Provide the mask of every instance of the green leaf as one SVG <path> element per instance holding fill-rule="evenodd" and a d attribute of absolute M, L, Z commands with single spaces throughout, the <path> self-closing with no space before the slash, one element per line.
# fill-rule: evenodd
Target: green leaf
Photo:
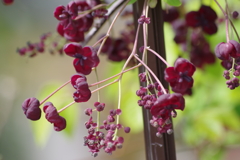
<path fill-rule="evenodd" d="M 177 7 L 181 5 L 182 4 L 180 0 L 164 0 L 165 2 L 172 6 L 176 6 Z"/>
<path fill-rule="evenodd" d="M 129 5 L 134 3 L 138 0 L 130 0 L 128 4 L 129 4 Z"/>
<path fill-rule="evenodd" d="M 156 0 L 149 0 L 148 4 L 150 8 L 155 8 L 157 4 L 158 1 Z"/>
<path fill-rule="evenodd" d="M 45 118 L 45 115 L 42 111 L 42 114 L 41 119 L 35 122 L 32 122 L 32 129 L 34 137 L 36 144 L 43 147 L 46 143 L 51 132 L 54 131 L 53 126 L 53 125 L 48 122 Z M 72 95 L 72 91 L 67 87 L 69 86 L 66 86 L 63 88 L 48 100 L 48 101 L 52 102 L 57 109 L 61 109 L 62 108 L 73 101 Z M 70 136 L 73 132 L 74 127 L 77 121 L 76 119 L 79 115 L 79 111 L 78 111 L 76 106 L 72 106 L 67 109 L 59 114 L 65 118 L 67 122 L 67 126 L 65 130 L 63 130 L 63 132 Z M 36 97 L 38 97 L 40 101 L 42 100 L 55 90 L 60 86 L 62 85 L 62 83 L 56 82 L 49 82 L 43 86 L 38 93 Z"/>

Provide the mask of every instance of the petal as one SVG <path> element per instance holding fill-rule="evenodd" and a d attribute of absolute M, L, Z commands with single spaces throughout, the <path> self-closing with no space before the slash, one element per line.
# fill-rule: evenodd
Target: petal
<path fill-rule="evenodd" d="M 74 43 L 69 43 L 64 46 L 63 49 L 64 51 L 68 56 L 75 57 L 76 54 L 82 54 L 83 53 L 82 48 L 82 46 L 80 44 L 76 43 L 72 42 Z"/>
<path fill-rule="evenodd" d="M 77 58 L 75 58 L 73 62 L 74 67 L 76 71 L 77 72 L 81 74 L 87 75 L 91 73 L 92 69 L 92 67 L 90 66 L 85 65 L 85 64 L 84 60 L 82 66 L 79 62 L 79 59 Z"/>
<path fill-rule="evenodd" d="M 210 7 L 208 6 L 202 5 L 200 9 L 199 8 L 199 12 L 203 17 L 204 15 L 204 19 L 210 21 L 208 22 L 212 21 L 215 21 L 217 19 L 217 15 L 215 11 Z"/>
<path fill-rule="evenodd" d="M 77 79 L 82 78 L 84 78 L 85 81 L 87 81 L 86 77 L 84 76 L 86 75 L 80 74 L 76 74 L 72 76 L 71 79 L 71 83 L 74 88 L 77 89 L 77 87 L 76 83 Z"/>
<path fill-rule="evenodd" d="M 200 13 L 195 11 L 192 11 L 186 14 L 186 19 L 185 17 L 186 21 L 186 25 L 194 28 L 197 27 L 201 26 L 200 15 Z"/>
<path fill-rule="evenodd" d="M 175 62 L 174 66 L 175 70 L 175 71 L 184 73 L 189 76 L 191 77 L 194 73 L 196 69 L 196 67 L 189 61 L 183 58 L 178 58 Z"/>
<path fill-rule="evenodd" d="M 164 73 L 164 77 L 167 82 L 174 82 L 178 81 L 179 77 L 179 73 L 174 70 L 174 67 L 169 67 L 165 69 Z"/>
<path fill-rule="evenodd" d="M 213 22 L 209 22 L 205 24 L 201 27 L 203 27 L 203 31 L 208 34 L 211 35 L 216 33 L 218 29 L 216 24 Z"/>

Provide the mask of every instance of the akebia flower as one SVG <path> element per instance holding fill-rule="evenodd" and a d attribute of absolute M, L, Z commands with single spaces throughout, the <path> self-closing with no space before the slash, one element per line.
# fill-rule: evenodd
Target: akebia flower
<path fill-rule="evenodd" d="M 24 113 L 28 119 L 35 121 L 40 119 L 41 115 L 41 109 L 39 108 L 40 104 L 39 100 L 33 97 L 26 99 L 22 104 L 22 108 L 24 112 Z"/>
<path fill-rule="evenodd" d="M 86 75 L 90 74 L 92 70 L 92 68 L 97 66 L 99 63 L 100 62 L 99 57 L 98 57 L 96 52 L 92 47 L 88 46 L 82 48 L 82 47 L 80 44 L 76 43 L 69 43 L 64 46 L 64 51 L 67 55 L 75 58 L 73 62 L 73 64 L 75 68 L 76 72 Z"/>
<path fill-rule="evenodd" d="M 184 94 L 187 90 L 193 86 L 193 83 L 194 81 L 192 77 L 196 69 L 196 68 L 192 63 L 187 60 L 183 58 L 179 58 L 175 61 L 174 66 L 175 67 L 170 67 L 166 68 L 164 72 L 165 76 L 166 77 L 164 77 L 167 82 L 169 82 L 170 86 L 171 86 L 173 91 L 175 92 Z"/>
<path fill-rule="evenodd" d="M 151 109 L 150 111 L 152 115 L 156 117 L 160 117 L 164 119 L 170 118 L 172 110 L 174 113 L 176 109 L 184 110 L 185 106 L 185 101 L 182 95 L 183 94 L 176 93 L 172 93 L 174 94 L 164 94 L 158 97 Z"/>
<path fill-rule="evenodd" d="M 46 102 L 44 105 L 43 110 L 45 114 L 45 118 L 51 123 L 53 123 L 54 127 L 55 132 L 56 131 L 60 131 L 66 128 L 66 120 L 58 114 L 57 110 L 56 109 L 52 103 L 50 102 Z"/>
<path fill-rule="evenodd" d="M 230 40 L 230 41 L 226 43 L 224 42 L 219 43 L 216 47 L 215 49 L 215 53 L 218 58 L 222 60 L 229 60 L 230 56 L 231 57 L 235 58 L 240 57 L 240 43 L 238 43 L 238 42 L 234 40 Z"/>
<path fill-rule="evenodd" d="M 209 34 L 209 35 L 213 34 L 217 32 L 217 25 L 215 23 L 216 18 L 217 20 L 217 15 L 215 11 L 210 7 L 208 6 L 202 5 L 198 11 L 192 11 L 186 14 L 186 24 L 191 27 L 195 28 L 197 27 L 201 27 L 205 33 Z"/>
<path fill-rule="evenodd" d="M 89 100 L 91 96 L 91 90 L 89 88 L 86 77 L 84 75 L 80 74 L 76 74 L 71 77 L 71 83 L 76 90 L 73 94 L 73 99 L 74 97 L 75 102 L 85 102 Z"/>

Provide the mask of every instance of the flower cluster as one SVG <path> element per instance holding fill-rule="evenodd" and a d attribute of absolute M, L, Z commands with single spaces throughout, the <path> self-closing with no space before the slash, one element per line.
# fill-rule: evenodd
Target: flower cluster
<path fill-rule="evenodd" d="M 157 132 L 156 134 L 157 136 L 161 136 L 162 133 L 168 133 L 168 134 L 172 133 L 172 129 L 171 117 L 175 117 L 177 116 L 177 112 L 174 110 L 178 109 L 183 111 L 185 107 L 185 101 L 182 95 L 183 94 L 176 93 L 172 93 L 174 94 L 164 94 L 158 97 L 154 104 L 153 105 L 150 111 L 152 115 L 153 116 L 151 121 L 150 122 L 151 125 L 157 128 Z"/>
<path fill-rule="evenodd" d="M 217 45 L 215 49 L 216 58 L 217 57 L 222 60 L 221 65 L 227 70 L 225 70 L 223 75 L 227 81 L 226 82 L 228 88 L 233 89 L 234 89 L 239 86 L 239 78 L 237 78 L 240 74 L 240 43 L 234 40 L 230 40 L 227 42 L 222 42 Z M 231 78 L 232 75 L 232 80 Z M 233 74 L 230 74 L 231 73 Z"/>
<path fill-rule="evenodd" d="M 44 104 L 43 110 L 45 114 L 45 118 L 51 123 L 53 123 L 55 132 L 56 131 L 60 131 L 66 128 L 66 122 L 65 118 L 64 118 L 60 116 L 59 115 L 56 109 L 52 103 L 50 102 L 48 102 Z M 27 118 L 33 121 L 39 120 L 41 117 L 41 113 L 40 104 L 39 100 L 33 97 L 25 100 L 22 104 L 22 108 Z"/>
<path fill-rule="evenodd" d="M 74 42 L 80 42 L 84 40 L 84 32 L 87 32 L 93 24 L 94 20 L 94 16 L 103 17 L 107 10 L 103 9 L 96 11 L 92 14 L 90 12 L 85 15 L 78 18 L 79 13 L 85 12 L 90 10 L 94 7 L 102 3 L 98 0 L 93 0 L 91 1 L 70 1 L 67 6 L 68 7 L 62 6 L 58 6 L 55 10 L 54 12 L 54 16 L 58 21 L 59 19 L 59 23 L 57 27 L 57 30 L 59 34 L 68 40 Z"/>
<path fill-rule="evenodd" d="M 85 102 L 89 100 L 91 96 L 91 92 L 88 85 L 87 80 L 85 76 L 81 74 L 76 74 L 71 77 L 71 83 L 72 85 L 76 90 L 73 94 L 74 101 L 79 103 L 80 102 Z"/>
<path fill-rule="evenodd" d="M 30 57 L 34 57 L 39 53 L 43 53 L 46 49 L 48 45 L 48 44 L 47 40 L 53 35 L 50 33 L 45 33 L 47 34 L 43 34 L 40 38 L 40 41 L 36 43 L 27 42 L 27 46 L 25 47 L 19 48 L 18 47 L 17 52 L 22 56 L 28 55 Z M 51 53 L 55 53 L 53 52 L 56 51 L 60 53 L 61 55 L 62 53 L 62 47 L 58 48 L 57 42 L 52 42 L 52 46 Z"/>
<path fill-rule="evenodd" d="M 124 141 L 124 137 L 117 137 L 116 134 L 117 130 L 119 130 L 123 128 L 126 133 L 130 133 L 130 129 L 131 128 L 127 127 L 124 128 L 122 124 L 114 124 L 115 120 L 114 116 L 119 116 L 121 113 L 121 109 L 111 110 L 110 111 L 107 119 L 103 121 L 103 124 L 101 125 L 93 121 L 92 114 L 92 109 L 88 107 L 85 111 L 86 116 L 87 115 L 91 117 L 89 119 L 86 123 L 85 121 L 85 126 L 88 131 L 88 135 L 84 137 L 84 146 L 87 146 L 92 154 L 92 156 L 96 157 L 101 149 L 103 149 L 106 153 L 110 154 L 117 149 L 123 148 L 122 147 Z M 94 105 L 97 111 L 100 112 L 104 110 L 106 104 L 98 102 L 95 102 Z M 103 131 L 99 131 L 102 130 L 103 130 Z M 104 131 L 105 130 L 106 134 Z"/>
<path fill-rule="evenodd" d="M 184 19 L 180 17 L 180 11 L 176 8 L 171 8 L 167 11 L 169 12 L 164 11 L 164 21 L 170 23 L 175 34 L 174 39 L 175 42 L 180 45 L 183 51 L 188 53 L 190 61 L 197 67 L 199 68 L 203 68 L 205 64 L 213 64 L 215 61 L 215 57 L 213 53 L 210 48 L 210 46 L 207 40 L 205 39 L 204 34 L 209 34 L 211 35 L 217 32 L 217 26 L 215 22 L 217 18 L 217 14 L 216 13 L 212 8 L 208 6 L 202 5 L 198 11 L 193 11 L 186 13 L 186 15 Z M 190 34 L 190 36 L 186 36 Z"/>
<path fill-rule="evenodd" d="M 217 26 L 215 22 L 217 18 L 217 14 L 216 13 L 212 8 L 208 6 L 202 5 L 198 11 L 192 11 L 186 14 L 186 24 L 191 27 L 195 28 L 200 26 L 205 33 L 210 35 L 216 33 L 217 31 Z"/>
<path fill-rule="evenodd" d="M 169 67 L 165 69 L 165 80 L 169 83 L 171 87 L 174 92 L 184 94 L 188 92 L 188 90 L 192 88 L 193 84 L 194 81 L 192 77 L 196 69 L 194 65 L 187 60 L 183 58 L 179 58 L 175 61 L 174 66 L 175 67 Z"/>

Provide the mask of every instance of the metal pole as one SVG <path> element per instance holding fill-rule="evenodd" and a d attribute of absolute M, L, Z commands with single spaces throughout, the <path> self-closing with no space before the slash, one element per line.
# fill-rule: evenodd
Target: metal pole
<path fill-rule="evenodd" d="M 151 118 L 151 115 L 149 111 L 143 108 L 144 130 L 145 145 L 146 155 L 146 160 L 176 160 L 176 155 L 174 137 L 173 133 L 170 135 L 164 133 L 162 138 L 158 138 L 156 135 L 156 129 L 151 126 L 149 122 Z M 162 10 L 160 0 L 155 8 L 149 10 L 149 16 L 152 22 L 148 26 L 148 44 L 151 48 L 157 52 L 164 58 L 166 57 L 165 52 L 164 34 L 163 27 L 163 23 Z M 158 59 L 152 54 L 148 54 L 147 61 L 148 59 L 148 65 L 152 70 L 158 77 L 163 84 L 165 88 L 168 88 L 168 84 L 164 81 L 164 74 L 165 64 Z M 133 10 L 135 22 L 135 26 L 137 26 L 137 20 L 141 15 L 142 8 L 143 6 L 144 0 L 138 0 L 133 6 Z M 138 47 L 143 46 L 143 36 L 141 31 L 139 37 L 139 42 Z M 142 68 L 140 68 L 139 72 L 143 72 Z"/>

